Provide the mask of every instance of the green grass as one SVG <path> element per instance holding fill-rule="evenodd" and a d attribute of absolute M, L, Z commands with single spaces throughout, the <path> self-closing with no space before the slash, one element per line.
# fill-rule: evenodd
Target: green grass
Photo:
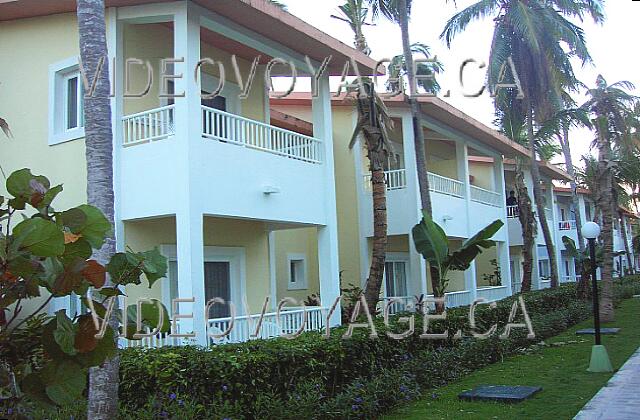
<path fill-rule="evenodd" d="M 576 330 L 592 326 L 592 321 L 586 321 L 557 336 L 545 341 L 546 345 L 526 353 L 507 358 L 503 361 L 479 370 L 461 380 L 427 392 L 421 400 L 397 410 L 384 419 L 532 419 L 571 419 L 599 390 L 613 374 L 587 373 L 593 337 L 575 335 Z M 621 303 L 616 312 L 616 322 L 602 326 L 620 327 L 621 331 L 615 336 L 603 336 L 603 343 L 607 347 L 614 369 L 618 370 L 640 345 L 640 324 L 637 319 L 640 312 L 640 299 L 631 299 Z M 465 402 L 457 400 L 459 393 L 483 384 L 492 385 L 521 385 L 540 386 L 544 389 L 531 399 L 519 404 L 507 404 L 487 402 Z"/>

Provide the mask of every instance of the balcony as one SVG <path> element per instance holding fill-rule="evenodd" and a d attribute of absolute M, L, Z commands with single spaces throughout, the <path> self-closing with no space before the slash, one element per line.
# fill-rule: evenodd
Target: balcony
<path fill-rule="evenodd" d="M 195 187 L 203 198 L 203 210 L 205 214 L 315 224 L 325 224 L 325 206 L 323 194 L 309 194 L 309 191 L 325 191 L 326 177 L 324 165 L 324 145 L 321 140 L 226 112 L 204 106 L 201 107 L 200 138 L 182 138 L 176 124 L 176 108 L 170 105 L 122 117 L 120 165 L 121 164 L 123 220 L 176 213 L 175 200 L 165 198 L 178 196 L 189 178 L 196 181 Z M 189 153 L 185 152 L 186 141 L 191 143 Z"/>
<path fill-rule="evenodd" d="M 447 231 L 449 235 L 464 237 L 466 233 L 467 222 L 466 217 L 465 183 L 460 181 L 432 173 L 428 173 L 430 189 L 432 195 L 434 219 L 440 220 L 452 218 L 460 218 L 459 223 L 450 223 Z M 416 222 L 407 203 L 415 199 L 407 189 L 407 180 L 409 175 L 405 169 L 385 170 L 385 179 L 387 187 L 387 202 L 389 234 L 406 234 Z M 471 200 L 469 204 L 472 212 L 479 212 L 484 215 L 478 222 L 478 227 L 474 223 L 471 229 L 484 227 L 481 222 L 501 218 L 502 206 L 502 194 L 475 186 L 470 186 Z M 363 181 L 366 199 L 371 201 L 371 174 L 364 174 Z"/>
<path fill-rule="evenodd" d="M 219 110 L 202 106 L 202 138 L 229 143 L 310 163 L 322 164 L 322 142 L 317 139 Z M 175 134 L 174 119 L 175 107 L 171 105 L 123 117 L 123 146 L 127 147 L 167 139 Z"/>

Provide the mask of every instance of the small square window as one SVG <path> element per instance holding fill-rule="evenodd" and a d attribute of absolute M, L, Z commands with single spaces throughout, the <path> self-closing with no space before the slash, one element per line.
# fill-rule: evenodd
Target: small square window
<path fill-rule="evenodd" d="M 288 290 L 299 290 L 308 288 L 307 282 L 306 265 L 305 259 L 304 255 L 296 254 L 291 254 L 287 256 L 288 270 Z"/>
<path fill-rule="evenodd" d="M 84 112 L 83 108 L 84 88 L 78 65 L 77 58 L 72 58 L 49 66 L 49 146 L 84 137 Z"/>

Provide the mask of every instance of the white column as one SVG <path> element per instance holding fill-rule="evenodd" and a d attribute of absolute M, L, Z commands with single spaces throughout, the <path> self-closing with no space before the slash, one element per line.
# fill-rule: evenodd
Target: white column
<path fill-rule="evenodd" d="M 562 244 L 561 233 L 558 227 L 559 225 L 559 212 L 556 197 L 553 188 L 553 184 L 551 180 L 549 180 L 546 185 L 547 193 L 547 199 L 552 211 L 552 221 L 549 221 L 549 226 L 551 230 L 551 234 L 554 240 L 556 256 L 555 256 L 558 269 L 558 273 L 559 277 L 558 281 L 561 282 L 563 277 L 562 256 L 561 252 Z"/>
<path fill-rule="evenodd" d="M 108 26 L 108 31 L 109 73 L 114 86 L 114 95 L 111 99 L 112 124 L 113 138 L 113 168 L 114 208 L 116 251 L 123 251 L 125 248 L 124 223 L 121 219 L 121 179 L 120 168 L 122 145 L 122 118 L 124 113 L 123 80 L 123 56 L 124 52 L 123 29 L 123 23 L 117 19 L 117 8 L 109 8 L 107 12 Z"/>
<path fill-rule="evenodd" d="M 507 286 L 507 291 L 508 295 L 513 295 L 512 285 L 510 263 L 510 257 L 507 210 L 506 201 L 507 196 L 505 183 L 503 158 L 500 154 L 496 156 L 494 156 L 494 177 L 495 191 L 501 194 L 501 220 L 503 221 L 504 225 L 500 232 L 504 235 L 504 241 L 498 244 L 497 254 L 502 278 L 502 285 Z"/>
<path fill-rule="evenodd" d="M 174 198 L 177 204 L 176 213 L 178 278 L 178 294 L 180 298 L 195 298 L 195 303 L 180 304 L 180 314 L 193 314 L 193 320 L 182 320 L 181 333 L 195 332 L 195 342 L 201 345 L 207 345 L 206 328 L 204 274 L 204 262 L 203 214 L 199 203 L 200 197 L 193 187 L 195 177 L 192 173 L 192 158 L 198 155 L 201 135 L 200 94 L 199 84 L 192 75 L 200 56 L 200 29 L 199 18 L 189 3 L 184 3 L 174 17 L 174 54 L 177 59 L 183 58 L 184 62 L 175 64 L 175 74 L 183 74 L 183 78 L 175 79 L 175 91 L 178 95 L 183 92 L 186 96 L 175 98 L 176 143 L 178 149 L 176 157 L 176 174 L 180 177 L 179 181 L 183 187 L 179 196 Z"/>
<path fill-rule="evenodd" d="M 465 210 L 466 214 L 465 221 L 466 225 L 465 230 L 468 238 L 474 233 L 470 231 L 470 224 L 471 216 L 470 212 L 471 204 L 470 173 L 468 154 L 468 145 L 462 141 L 456 141 L 456 155 L 458 175 L 458 180 L 463 182 L 464 188 Z"/>
<path fill-rule="evenodd" d="M 313 99 L 312 105 L 314 136 L 322 141 L 324 146 L 323 153 L 323 163 L 325 184 L 324 195 L 326 222 L 325 226 L 318 227 L 318 246 L 319 272 L 321 303 L 325 307 L 331 306 L 340 293 L 340 275 L 337 216 L 334 160 L 333 149 L 333 130 L 331 104 L 331 95 L 328 76 L 323 76 L 319 81 L 319 92 L 318 97 Z M 341 320 L 340 305 L 338 305 L 330 321 L 331 326 L 339 325 Z"/>
<path fill-rule="evenodd" d="M 415 209 L 415 220 L 407 220 L 407 231 L 409 234 L 409 247 L 411 282 L 414 286 L 414 289 L 425 296 L 428 294 L 427 279 L 427 265 L 422 255 L 416 251 L 411 233 L 412 227 L 422 219 L 422 213 L 419 186 L 417 174 L 417 166 L 415 150 L 413 121 L 411 113 L 403 113 L 402 118 L 403 147 L 406 175 L 407 189 L 411 201 L 404 204 Z"/>
<path fill-rule="evenodd" d="M 473 303 L 477 298 L 477 292 L 476 269 L 475 260 L 470 266 L 464 273 L 465 289 L 470 292 L 470 303 Z"/>
<path fill-rule="evenodd" d="M 268 234 L 268 245 L 269 267 L 270 285 L 271 305 L 274 312 L 277 308 L 278 303 L 277 296 L 277 287 L 276 264 L 276 246 L 275 231 L 269 229 Z"/>

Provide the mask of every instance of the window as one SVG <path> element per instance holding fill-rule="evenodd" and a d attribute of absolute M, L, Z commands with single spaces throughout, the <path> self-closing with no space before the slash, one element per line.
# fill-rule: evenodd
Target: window
<path fill-rule="evenodd" d="M 406 297 L 408 293 L 407 289 L 406 266 L 406 262 L 402 261 L 385 262 L 385 275 L 386 297 Z"/>
<path fill-rule="evenodd" d="M 84 117 L 83 104 L 84 88 L 78 65 L 77 58 L 72 58 L 49 66 L 49 73 L 49 146 L 84 137 Z"/>
<path fill-rule="evenodd" d="M 306 269 L 305 254 L 290 254 L 287 256 L 288 274 L 288 290 L 299 290 L 308 288 L 307 281 Z"/>
<path fill-rule="evenodd" d="M 550 261 L 547 259 L 543 260 L 539 260 L 539 276 L 540 280 L 544 281 L 549 280 L 550 276 Z"/>

